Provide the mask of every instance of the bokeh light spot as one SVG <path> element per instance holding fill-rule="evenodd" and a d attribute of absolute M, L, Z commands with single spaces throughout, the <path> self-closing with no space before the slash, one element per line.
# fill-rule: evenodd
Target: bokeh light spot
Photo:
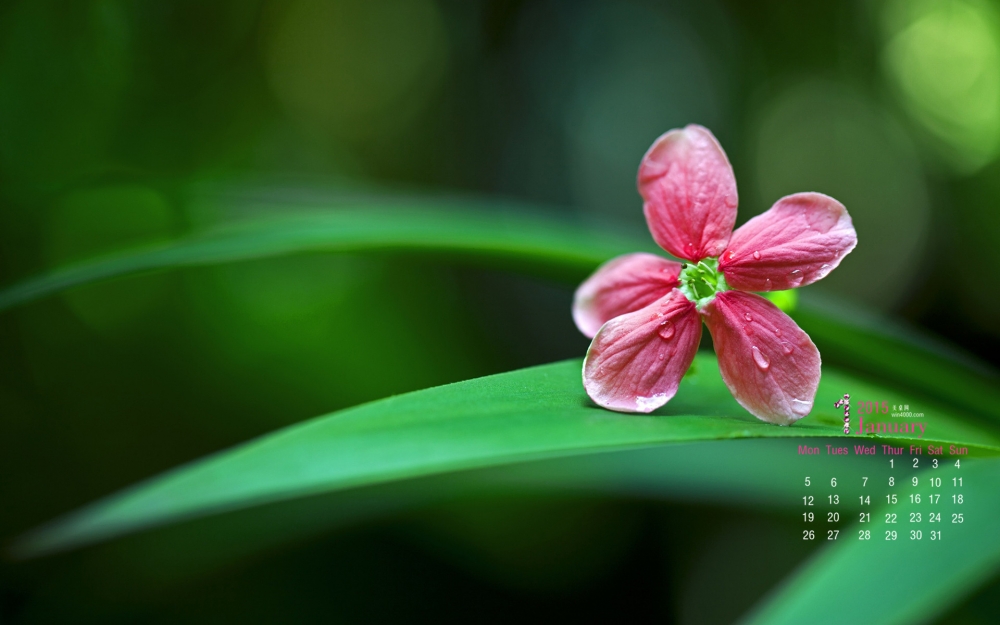
<path fill-rule="evenodd" d="M 518 121 L 507 148 L 505 177 L 512 180 L 510 186 L 537 197 L 570 202 L 588 215 L 643 234 L 647 231 L 635 182 L 640 159 L 656 138 L 665 131 L 697 121 L 719 132 L 723 127 L 722 103 L 728 84 L 721 57 L 679 12 L 642 3 L 570 3 L 550 2 L 530 6 L 525 10 L 518 28 L 518 51 L 533 103 L 531 114 Z M 715 30 L 726 31 L 726 23 L 718 23 Z"/>
<path fill-rule="evenodd" d="M 883 52 L 883 65 L 911 115 L 939 141 L 945 155 L 959 171 L 971 172 L 991 161 L 1000 149 L 1000 38 L 994 13 L 988 5 L 957 0 L 918 2 L 903 0 L 887 5 L 885 19 L 889 36 Z"/>
<path fill-rule="evenodd" d="M 133 247 L 165 240 L 176 233 L 177 221 L 174 209 L 159 192 L 146 186 L 126 184 L 104 187 L 82 189 L 67 194 L 58 201 L 49 215 L 45 253 L 50 267 L 56 267 Z M 127 332 L 136 320 L 148 315 L 152 309 L 163 303 L 169 291 L 169 277 L 162 274 L 128 278 L 68 291 L 62 296 L 72 311 L 91 328 L 109 334 Z"/>
<path fill-rule="evenodd" d="M 446 65 L 447 51 L 444 25 L 437 6 L 432 0 L 392 0 L 385 2 L 301 0 L 292 5 L 278 20 L 267 50 L 267 72 L 274 93 L 290 112 L 306 125 L 339 138 L 361 139 L 388 128 L 395 128 L 412 117 L 439 83 Z"/>
<path fill-rule="evenodd" d="M 464 325 L 453 284 L 430 267 L 410 260 L 344 255 L 308 254 L 211 267 L 185 276 L 193 326 L 203 333 L 203 340 L 212 346 L 206 368 L 219 384 L 232 384 L 233 378 L 258 387 L 259 403 L 274 408 L 266 413 L 294 420 L 293 404 L 305 414 L 353 405 L 393 394 L 484 374 Z"/>
<path fill-rule="evenodd" d="M 782 196 L 798 192 L 815 191 L 831 195 L 846 205 L 858 233 L 859 244 L 837 269 L 814 287 L 856 299 L 859 304 L 886 309 L 902 300 L 918 274 L 929 223 L 929 199 L 919 162 L 903 131 L 863 97 L 833 83 L 809 82 L 785 90 L 767 105 L 756 126 L 755 147 L 756 181 L 737 175 L 741 190 L 740 220 L 749 219 L 755 206 L 747 184 L 757 183 L 759 210 L 769 207 Z"/>

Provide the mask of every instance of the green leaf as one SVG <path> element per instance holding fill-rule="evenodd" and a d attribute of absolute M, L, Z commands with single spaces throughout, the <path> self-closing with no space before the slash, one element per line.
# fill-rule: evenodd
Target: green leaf
<path fill-rule="evenodd" d="M 581 280 L 600 263 L 619 254 L 652 248 L 651 241 L 641 242 L 588 228 L 573 222 L 498 204 L 492 210 L 470 209 L 467 205 L 447 207 L 449 202 L 386 202 L 372 202 L 325 212 L 301 213 L 248 220 L 184 238 L 168 244 L 128 251 L 68 266 L 24 281 L 0 292 L 0 311 L 70 288 L 135 273 L 189 266 L 209 265 L 307 252 L 351 252 L 412 251 L 454 255 L 485 264 L 496 264 L 575 281 Z M 278 213 L 282 206 L 270 207 Z"/>
<path fill-rule="evenodd" d="M 791 427 L 778 427 L 758 421 L 735 402 L 722 381 L 714 356 L 701 354 L 695 372 L 685 377 L 675 399 L 653 416 L 625 415 L 597 408 L 585 397 L 580 380 L 581 361 L 574 360 L 423 390 L 366 404 L 293 426 L 174 471 L 98 503 L 23 539 L 14 549 L 21 555 L 35 555 L 90 543 L 147 528 L 214 513 L 345 489 L 461 470 L 675 442 L 758 437 L 839 437 L 855 442 L 857 438 L 843 436 L 840 413 L 832 404 L 846 390 L 857 396 L 892 396 L 892 391 L 826 368 L 813 415 Z M 976 454 L 1000 454 L 1000 437 L 963 421 L 963 415 L 928 401 L 926 413 L 933 416 L 933 428 L 919 441 L 963 444 Z"/>
<path fill-rule="evenodd" d="M 1000 499 L 995 492 L 1000 479 L 1000 462 L 996 459 L 963 459 L 961 469 L 955 469 L 951 458 L 938 470 L 913 472 L 925 480 L 932 475 L 941 477 L 945 487 L 932 491 L 925 485 L 900 490 L 898 504 L 872 509 L 872 523 L 856 523 L 845 530 L 841 539 L 821 551 L 746 621 L 755 625 L 868 623 L 873 625 L 927 622 L 975 590 L 977 585 L 1000 569 L 1000 534 L 996 530 L 996 519 L 1000 517 Z M 891 526 L 880 521 L 886 512 L 896 513 L 899 522 Z M 940 505 L 929 506 L 926 497 L 931 491 L 941 494 Z M 926 514 L 933 511 L 941 513 L 941 523 L 928 523 Z M 910 512 L 922 513 L 922 523 L 908 523 Z M 866 529 L 872 532 L 871 540 L 859 541 L 858 532 Z M 920 493 L 923 497 L 920 504 L 910 502 L 909 493 Z M 953 504 L 950 496 L 956 493 L 963 494 L 963 504 Z M 885 540 L 886 530 L 897 530 L 897 540 Z M 964 481 L 960 488 L 952 486 L 951 479 L 960 475 Z M 910 530 L 922 531 L 920 541 L 910 539 Z M 941 531 L 941 540 L 930 540 L 930 531 Z M 963 514 L 963 523 L 953 523 L 951 515 Z"/>

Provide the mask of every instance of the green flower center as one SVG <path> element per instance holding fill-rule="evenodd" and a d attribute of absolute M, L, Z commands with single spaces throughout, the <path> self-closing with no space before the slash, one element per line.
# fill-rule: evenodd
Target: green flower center
<path fill-rule="evenodd" d="M 700 310 L 714 299 L 717 293 L 728 290 L 724 276 L 718 268 L 718 258 L 706 258 L 697 263 L 685 263 L 679 275 L 680 284 L 679 289 Z"/>

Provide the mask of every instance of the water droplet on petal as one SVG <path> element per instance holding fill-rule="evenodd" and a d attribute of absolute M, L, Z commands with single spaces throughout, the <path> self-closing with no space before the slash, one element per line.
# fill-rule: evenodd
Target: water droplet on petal
<path fill-rule="evenodd" d="M 760 252 L 758 251 L 754 251 L 753 254 L 753 258 L 756 260 L 760 260 L 761 256 Z"/>
<path fill-rule="evenodd" d="M 803 273 L 799 270 L 793 270 L 787 275 L 790 285 L 793 287 L 798 287 L 803 282 L 804 278 Z"/>
<path fill-rule="evenodd" d="M 765 287 L 764 291 L 769 293 L 772 289 L 772 285 L 771 281 L 768 277 L 765 281 Z"/>
<path fill-rule="evenodd" d="M 658 359 L 662 361 L 663 360 L 666 358 L 666 354 L 664 353 L 659 353 L 658 355 Z"/>
<path fill-rule="evenodd" d="M 795 398 L 791 399 L 792 404 L 791 408 L 794 413 L 800 416 L 807 415 L 811 407 L 811 402 L 802 400 Z"/>
<path fill-rule="evenodd" d="M 787 341 L 781 341 L 781 345 L 783 352 L 787 355 L 791 354 L 794 349 L 792 345 Z"/>
<path fill-rule="evenodd" d="M 765 355 L 761 352 L 757 346 L 752 346 L 752 352 L 755 363 L 760 369 L 766 371 L 769 367 L 769 361 Z"/>
<path fill-rule="evenodd" d="M 637 395 L 635 397 L 636 408 L 644 412 L 648 412 L 657 408 L 664 403 L 664 394 L 655 394 L 648 397 Z"/>
<path fill-rule="evenodd" d="M 674 335 L 675 331 L 674 324 L 669 320 L 665 320 L 660 322 L 658 332 L 659 335 L 662 339 L 667 340 L 671 339 Z"/>
<path fill-rule="evenodd" d="M 782 335 L 782 333 L 780 329 L 776 327 L 774 331 L 776 336 L 780 338 Z"/>
<path fill-rule="evenodd" d="M 735 254 L 733 251 L 729 251 L 727 254 L 727 260 L 731 260 L 734 258 Z"/>
<path fill-rule="evenodd" d="M 751 314 L 752 313 L 746 312 L 744 313 L 744 317 L 748 322 L 753 321 L 753 318 Z"/>
<path fill-rule="evenodd" d="M 821 265 L 821 269 L 825 269 L 829 267 L 830 267 L 830 265 L 825 263 Z"/>

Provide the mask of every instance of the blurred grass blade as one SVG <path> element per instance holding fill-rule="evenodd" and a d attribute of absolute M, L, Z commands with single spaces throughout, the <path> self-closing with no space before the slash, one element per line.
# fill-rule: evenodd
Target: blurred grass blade
<path fill-rule="evenodd" d="M 892 391 L 826 369 L 813 415 L 792 427 L 776 427 L 756 420 L 735 403 L 721 379 L 714 356 L 703 354 L 696 361 L 695 372 L 686 376 L 676 397 L 655 416 L 623 415 L 594 407 L 584 394 L 580 380 L 581 361 L 574 360 L 497 375 L 391 397 L 295 425 L 179 469 L 96 504 L 24 538 L 14 549 L 19 555 L 34 555 L 81 545 L 146 528 L 213 513 L 355 487 L 481 467 L 674 442 L 738 438 L 843 436 L 841 418 L 832 402 L 847 389 L 855 396 L 894 396 Z M 1000 454 L 1000 438 L 964 422 L 962 416 L 930 402 L 926 411 L 934 416 L 934 429 L 921 442 L 953 442 L 969 446 L 973 454 Z"/>
<path fill-rule="evenodd" d="M 116 564 L 102 569 L 122 579 L 116 583 L 134 590 L 135 586 L 190 582 L 191 578 L 209 574 L 269 550 L 321 536 L 342 527 L 464 498 L 532 493 L 550 499 L 576 494 L 661 500 L 709 502 L 719 505 L 763 506 L 796 513 L 800 507 L 801 476 L 813 472 L 834 472 L 844 481 L 880 474 L 881 460 L 863 455 L 847 465 L 836 455 L 799 455 L 795 452 L 800 439 L 764 438 L 691 442 L 564 457 L 444 474 L 339 491 L 214 515 L 117 540 L 91 550 L 86 557 Z M 821 449 L 834 439 L 812 439 Z M 845 511 L 858 508 L 857 502 L 843 501 Z"/>
<path fill-rule="evenodd" d="M 866 311 L 818 295 L 806 289 L 792 316 L 817 344 L 826 362 L 836 362 L 917 393 L 932 395 L 969 412 L 1000 422 L 1000 378 L 994 370 L 943 341 L 906 325 L 901 319 L 888 320 Z"/>
<path fill-rule="evenodd" d="M 602 262 L 618 254 L 643 250 L 658 251 L 648 238 L 619 237 L 569 220 L 490 203 L 402 200 L 368 200 L 348 206 L 341 200 L 327 203 L 340 209 L 317 211 L 318 204 L 306 204 L 312 212 L 302 213 L 303 205 L 283 205 L 277 200 L 263 201 L 269 217 L 250 218 L 157 247 L 134 250 L 69 266 L 22 282 L 0 292 L 0 311 L 73 287 L 135 273 L 179 267 L 208 265 L 315 251 L 340 252 L 408 251 L 457 256 L 465 260 L 563 280 L 575 285 Z M 861 371 L 909 390 L 942 398 L 965 410 L 1000 423 L 1000 379 L 995 371 L 926 334 L 901 329 L 900 325 L 819 297 L 807 288 L 793 317 L 814 338 L 826 361 L 840 364 L 844 368 Z M 225 205 L 235 200 L 212 199 Z"/>
<path fill-rule="evenodd" d="M 963 477 L 962 488 L 941 488 L 941 504 L 935 508 L 927 504 L 928 488 L 907 489 L 924 495 L 923 504 L 911 503 L 906 489 L 900 493 L 900 503 L 890 507 L 900 520 L 895 527 L 878 522 L 890 508 L 872 510 L 873 523 L 857 524 L 847 529 L 836 543 L 822 551 L 805 566 L 746 622 L 756 625 L 868 623 L 874 625 L 888 625 L 927 622 L 974 591 L 1000 568 L 1000 535 L 995 526 L 1000 514 L 1000 498 L 995 494 L 1000 479 L 1000 459 L 962 460 L 962 469 L 956 470 L 949 461 L 933 474 L 948 482 L 957 474 Z M 921 512 L 925 517 L 930 511 L 941 512 L 942 524 L 907 523 L 910 512 Z M 965 501 L 960 506 L 949 501 L 952 493 L 961 493 Z M 858 530 L 872 531 L 871 540 L 858 540 Z M 887 529 L 898 531 L 896 541 L 886 540 L 884 534 Z M 910 539 L 910 530 L 919 530 L 924 533 L 919 541 Z M 963 524 L 952 523 L 952 513 L 963 513 Z M 941 531 L 941 540 L 930 540 L 930 531 Z M 930 471 L 916 473 L 930 478 Z"/>
<path fill-rule="evenodd" d="M 188 266 L 208 265 L 307 252 L 416 251 L 458 255 L 488 264 L 497 263 L 572 280 L 581 280 L 600 263 L 618 254 L 651 248 L 651 241 L 641 242 L 586 228 L 573 222 L 510 209 L 499 204 L 491 211 L 459 206 L 448 210 L 446 202 L 436 202 L 433 208 L 420 202 L 372 203 L 329 211 L 258 218 L 223 227 L 158 246 L 129 251 L 69 266 L 16 284 L 0 292 L 0 311 L 76 286 L 142 272 Z"/>

